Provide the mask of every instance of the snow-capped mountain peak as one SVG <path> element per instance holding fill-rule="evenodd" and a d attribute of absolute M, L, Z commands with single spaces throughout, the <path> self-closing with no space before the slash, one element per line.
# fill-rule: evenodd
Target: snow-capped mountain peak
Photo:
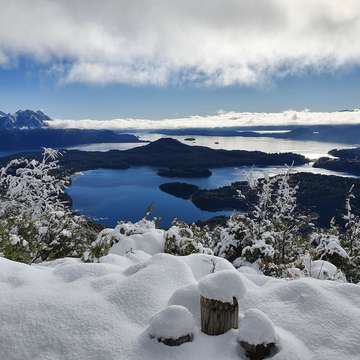
<path fill-rule="evenodd" d="M 20 129 L 24 128 L 31 129 L 46 127 L 47 126 L 46 121 L 52 119 L 40 110 L 36 111 L 28 110 L 19 110 L 12 114 L 10 113 L 6 114 L 0 111 L 0 129 Z"/>

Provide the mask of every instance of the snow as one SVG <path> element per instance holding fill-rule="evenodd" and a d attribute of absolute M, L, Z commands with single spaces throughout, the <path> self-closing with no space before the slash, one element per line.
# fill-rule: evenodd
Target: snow
<path fill-rule="evenodd" d="M 312 237 L 314 242 L 316 241 L 318 244 L 315 251 L 323 256 L 328 255 L 332 255 L 336 254 L 345 259 L 349 259 L 349 256 L 345 250 L 340 244 L 339 237 L 335 235 L 329 234 L 321 234 L 319 238 L 318 238 L 317 234 L 313 234 Z"/>
<path fill-rule="evenodd" d="M 309 275 L 310 276 L 319 279 L 326 280 L 330 279 L 334 279 L 336 275 L 338 270 L 336 266 L 329 262 L 324 260 L 317 260 L 313 261 L 310 259 L 304 261 L 305 267 Z"/>
<path fill-rule="evenodd" d="M 240 322 L 239 333 L 238 337 L 239 341 L 243 341 L 249 344 L 256 345 L 264 344 L 277 343 L 278 336 L 277 336 L 274 325 L 267 315 L 261 311 L 257 309 L 250 309 L 245 312 L 244 316 Z"/>
<path fill-rule="evenodd" d="M 21 240 L 19 236 L 15 234 L 10 234 L 10 237 L 9 235 L 11 245 L 15 245 L 21 242 Z"/>
<path fill-rule="evenodd" d="M 187 308 L 192 314 L 198 326 L 200 326 L 201 321 L 200 302 L 200 294 L 198 285 L 199 284 L 195 283 L 182 287 L 175 291 L 169 300 L 169 305 L 180 305 Z"/>
<path fill-rule="evenodd" d="M 163 231 L 159 229 L 152 229 L 142 234 L 135 234 L 128 236 L 118 234 L 118 242 L 112 247 L 111 252 L 113 254 L 123 255 L 127 252 L 133 250 L 141 249 L 145 251 L 150 254 L 154 254 L 162 252 L 164 248 L 164 242 Z"/>
<path fill-rule="evenodd" d="M 245 294 L 246 290 L 242 276 L 238 271 L 234 270 L 224 270 L 217 272 L 213 273 L 206 276 L 199 281 L 199 289 L 202 296 L 206 298 L 232 304 L 233 302 L 233 297 L 237 298 L 238 301 Z"/>
<path fill-rule="evenodd" d="M 100 263 L 83 263 L 77 259 L 67 258 L 30 266 L 0 258 L 0 339 L 1 359 L 12 360 L 168 360 L 207 359 L 242 360 L 246 359 L 239 349 L 238 337 L 249 316 L 248 309 L 256 309 L 263 312 L 272 322 L 278 338 L 279 350 L 271 360 L 333 360 L 337 359 L 358 360 L 360 351 L 360 286 L 352 284 L 307 277 L 293 280 L 277 279 L 245 271 L 239 272 L 225 261 L 209 255 L 178 257 L 162 253 L 153 255 L 140 250 L 134 250 L 123 255 L 110 254 L 100 259 Z M 205 291 L 214 290 L 206 284 L 216 284 L 222 295 L 239 295 L 240 330 L 232 330 L 221 336 L 207 336 L 199 330 L 199 300 L 205 283 Z M 187 308 L 195 320 L 194 341 L 176 347 L 168 347 L 150 338 L 149 331 L 157 313 L 164 314 L 170 306 L 177 305 Z M 211 274 L 209 264 L 214 260 L 220 266 Z M 264 333 L 255 333 L 251 335 L 264 339 Z M 176 331 L 184 330 L 182 319 Z M 189 313 L 185 316 L 190 319 Z"/>
<path fill-rule="evenodd" d="M 191 269 L 196 280 L 198 280 L 207 275 L 213 270 L 216 272 L 224 270 L 234 270 L 233 265 L 226 259 L 214 256 L 210 256 L 205 254 L 190 254 L 192 255 L 182 257 L 182 259 Z"/>
<path fill-rule="evenodd" d="M 184 336 L 194 333 L 195 327 L 195 322 L 192 313 L 186 308 L 182 306 L 178 305 L 171 305 L 166 308 L 153 316 L 150 321 L 150 325 L 148 331 L 151 337 L 155 337 L 158 339 L 164 338 L 167 339 L 177 339 Z"/>
<path fill-rule="evenodd" d="M 165 236 L 164 238 L 165 231 L 155 227 L 155 222 L 144 219 L 142 219 L 135 223 L 120 223 L 113 229 L 105 229 L 101 231 L 98 237 L 98 241 L 108 241 L 112 238 L 116 243 L 111 247 L 110 253 L 114 254 L 123 255 L 134 250 L 141 250 L 152 255 L 163 252 L 164 248 Z"/>

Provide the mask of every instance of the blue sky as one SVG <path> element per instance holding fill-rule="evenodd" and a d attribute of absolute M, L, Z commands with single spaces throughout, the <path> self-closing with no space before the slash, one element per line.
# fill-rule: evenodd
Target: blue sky
<path fill-rule="evenodd" d="M 0 110 L 12 112 L 20 108 L 42 109 L 55 118 L 88 118 L 107 119 L 117 117 L 135 117 L 150 118 L 177 117 L 199 114 L 213 114 L 220 110 L 230 111 L 275 112 L 290 109 L 300 110 L 308 108 L 314 111 L 329 111 L 360 106 L 358 98 L 360 83 L 360 3 L 356 0 L 213 0 L 204 2 L 189 0 L 108 0 L 103 3 L 96 0 L 12 0 L 2 4 L 0 15 Z"/>
<path fill-rule="evenodd" d="M 22 61 L 16 66 L 6 69 L 0 69 L 0 110 L 7 112 L 12 112 L 18 109 L 42 109 L 51 116 L 58 118 L 89 118 L 108 119 L 118 117 L 135 117 L 150 118 L 177 117 L 198 114 L 212 114 L 221 109 L 227 111 L 276 112 L 291 109 L 301 110 L 307 108 L 316 111 L 332 111 L 360 107 L 360 69 L 356 68 L 334 73 L 313 74 L 303 74 L 292 76 L 288 76 L 282 79 L 274 79 L 270 82 L 256 86 L 247 86 L 235 85 L 224 87 L 212 87 L 200 85 L 186 84 L 162 86 L 150 85 L 113 84 L 63 83 L 46 73 L 45 69 L 29 61 Z"/>

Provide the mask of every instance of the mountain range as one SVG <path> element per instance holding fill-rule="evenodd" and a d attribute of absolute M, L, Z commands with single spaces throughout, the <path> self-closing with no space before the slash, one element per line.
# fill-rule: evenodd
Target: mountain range
<path fill-rule="evenodd" d="M 5 113 L 0 110 L 0 130 L 27 129 L 37 129 L 42 128 L 47 126 L 47 121 L 52 119 L 47 115 L 38 109 L 38 111 L 26 110 L 19 110 L 14 113 Z"/>
<path fill-rule="evenodd" d="M 43 147 L 52 147 L 56 148 L 95 143 L 113 143 L 136 142 L 140 142 L 137 136 L 129 134 L 115 132 L 110 130 L 55 129 L 48 126 L 48 121 L 52 119 L 40 110 L 36 111 L 28 110 L 19 110 L 12 114 L 0 111 L 0 150 L 39 149 Z"/>

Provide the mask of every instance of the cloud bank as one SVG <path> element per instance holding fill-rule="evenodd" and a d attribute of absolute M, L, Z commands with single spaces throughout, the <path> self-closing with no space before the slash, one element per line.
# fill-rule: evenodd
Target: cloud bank
<path fill-rule="evenodd" d="M 291 110 L 279 113 L 220 112 L 216 115 L 200 116 L 194 116 L 179 118 L 153 120 L 128 118 L 124 119 L 100 120 L 87 119 L 79 120 L 68 120 L 56 119 L 48 122 L 50 127 L 59 128 L 101 129 L 126 130 L 150 130 L 161 129 L 204 128 L 216 128 L 221 127 L 225 128 L 234 127 L 273 126 L 300 125 L 323 125 L 330 124 L 335 125 L 356 124 L 360 124 L 360 110 L 340 112 L 311 112 L 307 110 L 301 111 L 296 111 Z"/>
<path fill-rule="evenodd" d="M 181 83 L 193 83 L 212 86 L 244 85 L 253 86 L 273 78 L 306 71 L 333 71 L 344 67 L 360 65 L 360 2 L 356 0 L 193 0 L 75 0 L 0 0 L 0 66 L 12 66 L 21 56 L 30 57 L 64 82 L 76 82 L 100 84 L 118 83 L 162 86 Z"/>

